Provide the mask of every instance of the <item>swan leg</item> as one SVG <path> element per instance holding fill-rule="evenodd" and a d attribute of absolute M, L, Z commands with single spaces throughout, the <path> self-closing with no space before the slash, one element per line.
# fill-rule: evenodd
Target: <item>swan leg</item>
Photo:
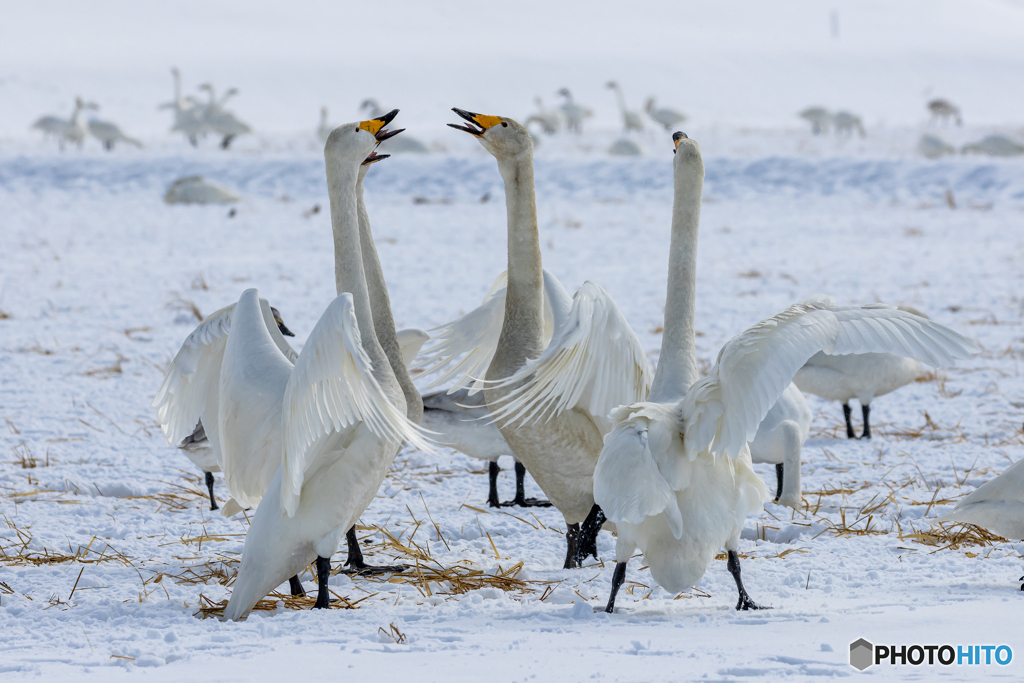
<path fill-rule="evenodd" d="M 234 136 L 235 135 L 225 135 L 222 141 L 221 145 L 222 149 L 228 149 L 231 142 Z"/>
<path fill-rule="evenodd" d="M 846 426 L 848 440 L 856 438 L 851 419 L 851 408 L 848 403 L 843 403 L 843 409 Z"/>
<path fill-rule="evenodd" d="M 214 476 L 212 472 L 205 472 L 205 482 L 209 492 L 210 504 L 211 502 L 210 510 L 215 511 L 219 509 L 214 494 Z"/>
<path fill-rule="evenodd" d="M 525 488 L 524 484 L 526 472 L 525 466 L 521 463 L 515 461 L 516 487 L 516 494 L 513 501 L 502 503 L 503 506 L 538 507 L 551 507 L 550 501 L 531 498 L 525 498 Z"/>
<path fill-rule="evenodd" d="M 604 610 L 607 613 L 613 613 L 616 596 L 619 589 L 624 582 L 627 566 L 627 562 L 618 562 L 615 567 L 612 579 L 611 589 L 608 601 Z"/>
<path fill-rule="evenodd" d="M 373 566 L 365 564 L 357 539 L 354 524 L 346 534 L 346 538 L 348 549 L 348 556 L 343 573 L 351 575 L 363 575 L 363 576 L 402 572 L 409 568 L 405 565 L 391 565 Z"/>
<path fill-rule="evenodd" d="M 596 539 L 604 523 L 607 519 L 599 505 L 595 504 L 588 515 L 581 528 L 577 544 L 575 560 L 577 567 L 582 566 L 583 561 L 589 556 L 593 556 L 596 561 L 597 557 Z"/>
<path fill-rule="evenodd" d="M 292 596 L 298 596 L 305 597 L 305 591 L 299 579 L 298 575 L 289 578 L 290 592 Z"/>
<path fill-rule="evenodd" d="M 862 410 L 864 430 L 860 438 L 863 439 L 871 439 L 871 436 L 869 420 L 870 407 L 869 403 L 862 406 Z"/>
<path fill-rule="evenodd" d="M 736 583 L 739 595 L 736 610 L 765 609 L 753 602 L 746 592 L 741 579 L 740 561 L 737 552 L 733 550 L 728 550 L 728 568 Z"/>
<path fill-rule="evenodd" d="M 577 548 L 579 540 L 580 530 L 580 526 L 577 522 L 576 524 L 568 525 L 568 529 L 566 533 L 567 548 L 567 552 L 563 568 L 566 569 L 578 568 L 579 564 L 577 558 Z"/>
<path fill-rule="evenodd" d="M 330 573 L 330 558 L 326 558 L 318 556 L 315 562 L 318 584 L 318 593 L 316 601 L 311 609 L 322 609 L 329 608 L 330 602 L 328 584 Z"/>
<path fill-rule="evenodd" d="M 784 478 L 784 463 L 776 463 L 777 485 L 777 492 L 774 501 L 777 503 L 782 495 Z"/>
<path fill-rule="evenodd" d="M 502 505 L 499 499 L 497 488 L 497 479 L 500 472 L 500 467 L 496 461 L 490 461 L 488 473 L 489 479 L 489 492 L 487 500 L 488 506 L 494 508 L 498 508 Z"/>
<path fill-rule="evenodd" d="M 196 136 L 194 135 L 188 135 L 187 138 L 190 144 L 195 148 L 198 146 L 198 141 Z"/>

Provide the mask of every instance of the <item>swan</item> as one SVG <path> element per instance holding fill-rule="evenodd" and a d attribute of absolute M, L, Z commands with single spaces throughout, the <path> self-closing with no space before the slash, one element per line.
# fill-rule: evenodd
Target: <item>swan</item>
<path fill-rule="evenodd" d="M 208 83 L 200 84 L 197 89 L 208 91 L 209 100 L 202 114 L 203 123 L 206 128 L 222 136 L 221 149 L 228 149 L 233 139 L 239 135 L 251 133 L 251 128 L 239 119 L 231 112 L 223 109 L 224 104 L 239 91 L 235 88 L 231 88 L 218 100 L 213 86 Z"/>
<path fill-rule="evenodd" d="M 981 141 L 963 146 L 961 150 L 961 154 L 976 153 L 1005 157 L 1018 156 L 1024 154 L 1024 145 L 1023 145 L 1004 135 L 994 134 L 985 137 Z"/>
<path fill-rule="evenodd" d="M 921 373 L 921 363 L 918 359 L 885 353 L 850 354 L 839 356 L 816 352 L 796 374 L 793 381 L 801 391 L 813 394 L 829 400 L 842 401 L 848 439 L 856 438 L 851 419 L 852 410 L 848 402 L 855 397 L 861 405 L 864 428 L 860 438 L 870 439 L 870 403 L 875 397 L 882 396 L 913 382 Z M 928 319 L 922 312 L 911 306 L 900 305 L 899 310 Z"/>
<path fill-rule="evenodd" d="M 380 150 L 389 154 L 398 153 L 429 153 L 429 149 L 427 145 L 414 137 L 406 135 L 391 138 L 380 146 Z M 384 114 L 384 108 L 383 110 L 376 99 L 368 98 L 363 101 L 360 106 L 360 112 L 365 111 L 367 116 L 371 118 L 379 117 Z"/>
<path fill-rule="evenodd" d="M 835 128 L 835 132 L 837 136 L 844 135 L 852 136 L 855 131 L 862 137 L 866 136 L 860 117 L 846 111 L 837 111 L 832 118 L 832 122 Z"/>
<path fill-rule="evenodd" d="M 795 507 L 800 507 L 802 491 L 800 470 L 802 447 L 808 437 L 812 414 L 805 398 L 795 384 L 790 383 L 762 421 L 749 447 L 752 462 L 776 464 L 777 487 L 774 501 Z"/>
<path fill-rule="evenodd" d="M 174 181 L 169 187 L 164 196 L 165 203 L 170 204 L 226 204 L 240 201 L 240 197 L 230 190 L 201 176 L 188 176 Z"/>
<path fill-rule="evenodd" d="M 321 107 L 321 115 L 320 122 L 317 129 L 317 136 L 321 142 L 327 143 L 326 142 L 331 132 L 334 130 L 335 126 L 328 122 L 328 111 L 327 107 Z"/>
<path fill-rule="evenodd" d="M 614 156 L 638 156 L 642 155 L 642 150 L 638 144 L 633 141 L 626 138 L 621 138 L 617 140 L 608 148 L 607 153 Z"/>
<path fill-rule="evenodd" d="M 959 108 L 948 101 L 940 98 L 931 101 L 926 105 L 931 115 L 931 123 L 939 122 L 943 123 L 951 120 L 955 122 L 957 126 L 962 126 L 962 118 Z"/>
<path fill-rule="evenodd" d="M 946 364 L 975 350 L 969 339 L 923 318 L 883 305 L 839 308 L 829 296 L 809 298 L 750 328 L 724 345 L 710 373 L 700 380 L 695 356 L 694 313 L 696 281 L 696 253 L 704 169 L 699 146 L 679 131 L 672 136 L 675 144 L 673 216 L 663 340 L 659 364 L 647 400 L 616 408 L 611 416 L 616 425 L 606 438 L 594 476 L 594 498 L 617 527 L 616 563 L 606 612 L 613 612 L 617 591 L 624 581 L 627 563 L 638 546 L 655 580 L 669 592 L 681 592 L 696 583 L 724 545 L 739 595 L 736 609 L 758 609 L 743 586 L 737 548 L 745 516 L 761 510 L 768 491 L 752 469 L 748 444 L 772 406 L 784 392 L 799 366 L 817 350 L 837 354 L 872 351 L 891 351 L 917 355 L 934 364 Z"/>
<path fill-rule="evenodd" d="M 679 124 L 685 121 L 687 117 L 683 114 L 670 108 L 660 108 L 656 106 L 656 101 L 654 97 L 650 97 L 645 102 L 644 109 L 650 118 L 662 126 L 667 131 L 669 131 Z"/>
<path fill-rule="evenodd" d="M 207 436 L 200 418 L 194 430 L 180 441 L 178 448 L 184 452 L 191 462 L 203 472 L 210 499 L 210 511 L 219 510 L 214 493 L 214 473 L 222 471 L 216 453 Z M 286 326 L 278 310 L 267 303 L 273 321 L 282 336 L 271 334 L 272 338 L 284 355 L 293 362 L 298 355 L 283 337 L 295 337 L 294 333 Z M 199 340 L 199 336 L 190 336 L 181 350 L 172 362 L 179 373 L 193 363 L 194 351 L 202 345 Z M 203 321 L 199 327 L 222 312 L 218 311 Z M 166 404 L 162 402 L 154 401 L 154 407 Z M 219 365 L 219 360 L 214 360 L 215 364 Z M 169 426 L 165 433 L 169 431 Z"/>
<path fill-rule="evenodd" d="M 978 488 L 960 500 L 952 511 L 933 520 L 935 522 L 954 522 L 974 524 L 1005 538 L 1015 540 L 1024 540 L 1024 458 L 1014 463 L 1001 474 Z"/>
<path fill-rule="evenodd" d="M 57 138 L 60 150 L 64 149 L 67 142 L 76 143 L 80 149 L 86 136 L 87 130 L 80 117 L 81 112 L 86 109 L 98 109 L 97 104 L 84 102 L 81 97 L 76 97 L 74 111 L 69 119 L 65 119 L 55 116 L 43 116 L 34 123 L 32 127 Z"/>
<path fill-rule="evenodd" d="M 541 127 L 542 132 L 549 135 L 557 133 L 561 127 L 561 117 L 557 111 L 551 111 L 547 110 L 541 97 L 537 96 L 534 100 L 538 108 L 538 113 L 532 115 L 527 118 L 525 124 L 527 127 L 532 123 L 538 123 Z"/>
<path fill-rule="evenodd" d="M 486 371 L 494 355 L 504 320 L 507 273 L 503 272 L 496 278 L 480 306 L 458 319 L 433 330 L 437 335 L 417 367 L 425 374 L 438 376 L 425 388 L 429 390 L 455 379 L 450 388 L 424 395 L 424 412 L 422 425 L 428 430 L 437 433 L 438 442 L 471 456 L 488 462 L 489 485 L 487 503 L 494 508 L 512 505 L 523 507 L 549 507 L 551 502 L 525 497 L 525 466 L 518 461 L 496 425 L 487 420 L 489 414 L 482 390 L 484 383 L 480 378 Z M 572 304 L 571 297 L 555 276 L 545 269 L 542 273 L 544 316 L 542 343 L 546 348 L 555 331 L 564 324 Z M 500 470 L 498 459 L 503 455 L 511 455 L 515 461 L 516 493 L 514 499 L 504 503 L 500 502 L 497 489 L 497 480 Z"/>
<path fill-rule="evenodd" d="M 170 102 L 159 105 L 157 109 L 174 109 L 174 123 L 171 128 L 171 132 L 181 132 L 193 147 L 198 146 L 198 137 L 205 134 L 207 129 L 202 116 L 203 108 L 195 98 L 191 97 L 181 98 L 181 82 L 180 71 L 174 66 L 171 70 L 174 83 L 174 99 Z"/>
<path fill-rule="evenodd" d="M 615 93 L 620 111 L 623 118 L 624 126 L 625 131 L 643 131 L 643 122 L 638 112 L 628 110 L 621 87 L 616 81 L 609 81 L 606 85 L 607 89 L 612 89 Z"/>
<path fill-rule="evenodd" d="M 556 94 L 560 95 L 565 98 L 565 102 L 561 105 L 560 110 L 565 120 L 567 130 L 578 134 L 582 132 L 583 121 L 587 118 L 593 116 L 593 111 L 585 106 L 576 104 L 570 91 L 566 88 L 561 88 Z"/>
<path fill-rule="evenodd" d="M 812 134 L 817 135 L 828 132 L 832 121 L 832 115 L 827 109 L 820 107 L 810 107 L 800 112 L 798 116 L 811 123 L 812 127 Z"/>
<path fill-rule="evenodd" d="M 139 140 L 126 136 L 120 128 L 115 124 L 111 122 L 92 119 L 87 124 L 89 133 L 99 140 L 100 140 L 106 150 L 111 151 L 117 142 L 122 142 L 133 145 L 138 148 L 142 148 L 142 144 Z"/>
<path fill-rule="evenodd" d="M 919 139 L 917 145 L 917 151 L 927 158 L 933 159 L 950 154 L 956 154 L 956 148 L 934 135 L 923 134 Z"/>
<path fill-rule="evenodd" d="M 532 144 L 528 131 L 513 119 L 452 109 L 470 125 L 448 124 L 473 135 L 496 160 L 505 185 L 508 228 L 508 267 L 503 326 L 487 371 L 484 392 L 487 406 L 516 459 L 522 462 L 566 522 L 567 551 L 564 568 L 578 567 L 587 555 L 596 555 L 596 537 L 605 520 L 593 497 L 593 473 L 604 435 L 610 427 L 607 416 L 612 407 L 641 399 L 649 387 L 650 367 L 641 344 L 606 291 L 588 281 L 576 293 L 566 320 L 546 347 L 543 343 L 543 280 L 535 197 Z M 532 376 L 540 394 L 535 407 L 523 404 L 535 398 L 521 393 Z M 542 421 L 531 419 L 539 412 L 546 413 Z"/>

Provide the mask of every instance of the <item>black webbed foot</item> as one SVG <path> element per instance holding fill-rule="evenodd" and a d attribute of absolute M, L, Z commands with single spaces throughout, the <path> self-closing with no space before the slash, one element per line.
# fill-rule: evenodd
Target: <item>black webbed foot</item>
<path fill-rule="evenodd" d="M 368 576 L 403 572 L 410 567 L 404 565 L 385 565 L 379 566 L 367 565 L 364 561 L 355 532 L 354 524 L 346 534 L 348 550 L 348 557 L 342 573 L 349 575 Z"/>

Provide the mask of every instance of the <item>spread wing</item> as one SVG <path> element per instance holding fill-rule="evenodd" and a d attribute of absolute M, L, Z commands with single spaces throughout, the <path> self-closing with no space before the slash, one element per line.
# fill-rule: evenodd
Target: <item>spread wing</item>
<path fill-rule="evenodd" d="M 793 305 L 778 315 L 760 322 L 728 342 L 723 348 L 710 374 L 693 385 L 682 402 L 682 416 L 685 427 L 685 448 L 691 459 L 709 447 L 713 455 L 724 454 L 735 458 L 755 435 L 759 424 L 797 372 L 811 356 L 820 351 L 830 355 L 862 353 L 887 353 L 916 358 L 935 367 L 951 365 L 956 359 L 966 359 L 978 350 L 973 343 L 961 335 L 928 319 L 889 306 L 877 304 L 858 307 L 836 307 L 831 297 L 815 297 Z"/>
<path fill-rule="evenodd" d="M 333 432 L 342 433 L 363 423 L 378 438 L 400 444 L 405 441 L 425 450 L 431 450 L 420 428 L 407 419 L 404 407 L 400 410 L 389 399 L 374 376 L 371 361 L 363 349 L 351 294 L 343 293 L 333 300 L 314 328 L 297 360 L 287 385 L 284 398 L 284 452 L 282 487 L 282 504 L 289 517 L 295 514 L 308 465 L 314 462 L 328 435 Z"/>
<path fill-rule="evenodd" d="M 542 418 L 546 419 L 577 406 L 589 413 L 604 435 L 612 428 L 608 416 L 612 409 L 647 399 L 652 377 L 649 362 L 640 342 L 608 293 L 599 286 L 587 281 L 576 294 L 566 320 L 540 358 L 528 362 L 515 374 L 501 381 L 497 386 L 512 386 L 522 383 L 492 408 L 492 416 L 497 422 L 525 423 Z"/>

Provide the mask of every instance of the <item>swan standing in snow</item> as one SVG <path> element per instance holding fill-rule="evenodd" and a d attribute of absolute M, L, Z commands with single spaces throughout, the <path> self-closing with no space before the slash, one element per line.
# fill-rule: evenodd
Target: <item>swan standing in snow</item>
<path fill-rule="evenodd" d="M 239 91 L 235 88 L 231 88 L 218 100 L 213 86 L 208 83 L 200 84 L 197 89 L 208 91 L 209 100 L 201 115 L 204 127 L 222 136 L 221 149 L 228 149 L 233 139 L 239 135 L 251 133 L 251 128 L 245 123 L 240 120 L 231 112 L 223 109 L 224 104 Z"/>
<path fill-rule="evenodd" d="M 919 139 L 917 145 L 917 150 L 921 155 L 931 159 L 938 158 L 945 155 L 956 154 L 956 148 L 947 143 L 939 137 L 933 135 L 923 134 Z"/>
<path fill-rule="evenodd" d="M 835 132 L 837 136 L 852 136 L 854 132 L 858 133 L 861 138 L 866 136 L 860 117 L 846 111 L 838 111 L 832 117 L 832 122 L 835 128 Z"/>
<path fill-rule="evenodd" d="M 650 368 L 641 344 L 606 291 L 587 281 L 575 295 L 567 318 L 546 348 L 543 342 L 544 289 L 536 210 L 532 145 L 528 131 L 512 119 L 452 109 L 469 125 L 448 124 L 474 136 L 496 160 L 505 185 L 508 228 L 508 263 L 504 318 L 496 349 L 486 372 L 485 398 L 493 419 L 514 453 L 562 515 L 567 526 L 565 568 L 578 567 L 588 555 L 596 555 L 596 538 L 605 520 L 593 497 L 593 473 L 604 437 L 611 425 L 606 416 L 614 406 L 639 400 L 648 392 Z"/>
<path fill-rule="evenodd" d="M 171 69 L 174 85 L 174 99 L 170 102 L 159 105 L 158 109 L 172 109 L 174 113 L 174 123 L 171 128 L 171 132 L 181 132 L 193 147 L 198 147 L 198 137 L 205 134 L 207 129 L 202 116 L 203 108 L 195 98 L 190 97 L 182 98 L 181 91 L 181 82 L 180 71 L 175 67 Z"/>
<path fill-rule="evenodd" d="M 560 110 L 565 121 L 566 129 L 577 134 L 581 133 L 584 120 L 594 115 L 592 110 L 575 102 L 571 93 L 567 88 L 561 88 L 556 94 L 560 95 L 565 98 L 565 102 L 560 106 Z"/>
<path fill-rule="evenodd" d="M 317 129 L 317 136 L 321 142 L 327 143 L 326 142 L 331 132 L 334 130 L 335 126 L 328 121 L 328 111 L 327 107 L 321 107 L 321 113 L 320 122 Z"/>
<path fill-rule="evenodd" d="M 458 319 L 433 330 L 436 336 L 417 367 L 428 375 L 438 374 L 437 378 L 427 386 L 428 390 L 454 380 L 448 389 L 434 392 L 423 396 L 424 412 L 422 425 L 428 430 L 437 433 L 438 442 L 471 456 L 488 462 L 489 485 L 487 503 L 494 508 L 513 505 L 524 507 L 549 507 L 551 502 L 525 497 L 525 466 L 515 459 L 516 493 L 512 500 L 502 504 L 498 495 L 497 481 L 500 470 L 498 460 L 503 455 L 515 456 L 496 425 L 488 419 L 489 414 L 483 392 L 484 382 L 479 379 L 485 374 L 493 358 L 503 325 L 508 274 L 504 271 L 495 280 L 480 306 Z M 553 274 L 543 269 L 543 294 L 544 317 L 542 344 L 546 347 L 568 317 L 573 299 Z"/>
<path fill-rule="evenodd" d="M 662 126 L 667 132 L 686 120 L 685 115 L 671 108 L 657 107 L 656 102 L 654 97 L 650 97 L 645 101 L 644 109 L 650 118 Z"/>
<path fill-rule="evenodd" d="M 617 529 L 616 564 L 606 611 L 613 612 L 617 591 L 624 581 L 627 562 L 639 546 L 655 580 L 669 592 L 681 592 L 698 582 L 723 545 L 739 595 L 737 609 L 756 609 L 741 580 L 738 544 L 746 515 L 760 511 L 768 491 L 753 471 L 748 445 L 772 406 L 790 385 L 790 378 L 809 356 L 820 350 L 835 354 L 888 351 L 918 355 L 936 365 L 967 357 L 974 345 L 956 333 L 920 317 L 887 306 L 837 307 L 829 297 L 810 298 L 747 330 L 724 346 L 709 375 L 699 380 L 695 351 L 694 318 L 696 280 L 696 252 L 704 172 L 699 146 L 682 133 L 675 133 L 674 194 L 667 297 L 661 355 L 650 393 L 645 401 L 618 407 L 611 414 L 616 426 L 606 438 L 594 476 L 594 497 Z"/>
<path fill-rule="evenodd" d="M 612 143 L 607 151 L 609 155 L 616 156 L 639 156 L 643 154 L 642 150 L 638 144 L 632 140 L 625 138 L 620 138 Z"/>
<path fill-rule="evenodd" d="M 609 81 L 605 86 L 614 91 L 616 96 L 618 105 L 623 119 L 624 131 L 643 131 L 643 123 L 639 113 L 629 110 L 626 105 L 624 96 L 620 85 L 615 81 Z"/>
<path fill-rule="evenodd" d="M 981 141 L 963 146 L 961 150 L 961 154 L 978 153 L 993 156 L 1008 157 L 1024 155 L 1024 144 L 1021 144 L 1004 135 L 994 134 L 985 137 Z"/>
<path fill-rule="evenodd" d="M 63 151 L 67 142 L 76 143 L 80 149 L 87 133 L 87 129 L 81 118 L 81 112 L 86 109 L 97 109 L 97 104 L 84 102 L 81 97 L 76 97 L 74 110 L 70 118 L 66 120 L 56 116 L 43 116 L 34 123 L 31 128 L 41 130 L 46 134 L 54 136 L 58 141 L 59 149 Z"/>
<path fill-rule="evenodd" d="M 953 522 L 974 524 L 1005 538 L 1015 540 L 1024 540 L 1024 458 L 1014 463 L 1000 475 L 987 482 L 959 501 L 953 511 L 931 520 L 935 522 Z"/>
<path fill-rule="evenodd" d="M 538 123 L 545 134 L 555 134 L 561 129 L 561 118 L 558 112 L 547 110 L 541 97 L 537 96 L 534 100 L 538 109 L 538 113 L 530 116 L 526 119 L 525 124 L 528 128 L 531 123 Z"/>
<path fill-rule="evenodd" d="M 812 134 L 817 135 L 828 132 L 832 122 L 832 115 L 828 110 L 821 107 L 811 107 L 801 111 L 798 116 L 812 124 Z"/>
<path fill-rule="evenodd" d="M 959 108 L 948 101 L 940 98 L 931 101 L 926 105 L 931 115 L 930 123 L 945 123 L 954 120 L 957 126 L 962 126 L 962 118 Z"/>
<path fill-rule="evenodd" d="M 133 145 L 138 148 L 142 148 L 142 144 L 139 140 L 126 136 L 120 128 L 114 123 L 95 119 L 91 119 L 87 125 L 89 133 L 100 141 L 106 150 L 111 151 L 114 149 L 116 143 L 121 142 Z"/>
<path fill-rule="evenodd" d="M 861 405 L 864 428 L 860 438 L 870 439 L 870 403 L 875 397 L 882 396 L 913 382 L 921 373 L 921 363 L 918 359 L 885 353 L 850 354 L 840 356 L 816 352 L 796 374 L 793 381 L 801 391 L 819 396 L 824 399 L 842 401 L 848 439 L 856 438 L 851 419 L 852 410 L 848 402 L 855 397 Z M 899 310 L 928 319 L 923 313 L 911 306 L 898 306 Z"/>
<path fill-rule="evenodd" d="M 812 415 L 805 398 L 795 384 L 790 383 L 762 421 L 753 440 L 748 443 L 752 462 L 775 464 L 777 481 L 775 500 L 794 507 L 800 507 L 802 493 L 800 468 L 802 457 L 802 447 L 808 436 Z"/>

